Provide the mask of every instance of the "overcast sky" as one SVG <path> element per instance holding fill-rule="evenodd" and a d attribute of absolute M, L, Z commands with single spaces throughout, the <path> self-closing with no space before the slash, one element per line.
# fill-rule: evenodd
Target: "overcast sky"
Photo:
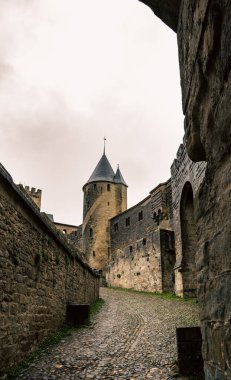
<path fill-rule="evenodd" d="M 106 137 L 106 155 L 115 171 L 118 163 L 128 186 L 128 205 L 132 206 L 147 196 L 150 190 L 170 177 L 170 167 L 183 136 L 183 125 L 176 34 L 156 17 L 148 7 L 136 0 L 0 0 L 0 128 L 1 132 L 0 147 L 0 160 L 16 182 L 43 189 L 42 210 L 54 215 L 55 221 L 79 225 L 82 221 L 83 185 L 91 175 L 103 152 L 103 138 Z"/>

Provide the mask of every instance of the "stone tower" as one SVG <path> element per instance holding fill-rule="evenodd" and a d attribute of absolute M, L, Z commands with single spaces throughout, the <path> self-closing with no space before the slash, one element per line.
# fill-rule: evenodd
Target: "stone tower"
<path fill-rule="evenodd" d="M 116 173 L 115 174 L 105 154 L 105 149 L 103 154 L 95 169 L 87 182 L 83 188 L 84 195 L 83 216 L 83 227 L 82 231 L 83 235 L 83 249 L 89 264 L 93 269 L 103 270 L 107 266 L 110 251 L 109 226 L 108 221 L 111 218 L 127 209 L 127 185 L 125 182 L 118 166 Z"/>

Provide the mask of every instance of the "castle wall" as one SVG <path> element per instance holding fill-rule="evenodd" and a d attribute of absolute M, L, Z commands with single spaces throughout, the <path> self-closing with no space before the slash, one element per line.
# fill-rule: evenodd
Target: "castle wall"
<path fill-rule="evenodd" d="M 231 179 L 231 130 L 230 126 L 231 118 L 231 46 L 230 42 L 231 38 L 231 6 L 230 1 L 222 0 L 201 1 L 197 0 L 192 2 L 182 1 L 178 30 L 178 40 L 183 102 L 187 147 L 190 157 L 197 161 L 206 158 L 207 166 L 205 178 L 201 187 L 195 198 L 195 210 L 198 240 L 197 249 L 197 264 L 198 294 L 203 342 L 203 355 L 205 362 L 205 370 L 206 380 L 225 379 L 231 379 L 231 328 L 230 324 L 231 312 L 231 256 L 230 252 L 231 240 L 231 193 L 230 189 Z"/>
<path fill-rule="evenodd" d="M 99 297 L 99 278 L 91 269 L 78 258 L 66 243 L 66 239 L 54 228 L 48 218 L 42 216 L 31 200 L 14 184 L 10 176 L 1 165 L 0 170 L 0 303 L 0 376 L 9 368 L 17 364 L 28 354 L 36 349 L 41 342 L 64 323 L 67 303 L 91 303 Z"/>
<path fill-rule="evenodd" d="M 111 246 L 110 263 L 106 274 L 106 278 L 109 285 L 119 287 L 136 289 L 137 290 L 162 292 L 163 291 L 173 291 L 174 282 L 173 275 L 173 267 L 175 262 L 174 241 L 174 235 L 170 228 L 167 211 L 164 215 L 166 203 L 166 184 L 163 184 L 156 189 L 146 198 L 137 205 L 129 209 L 125 212 L 115 217 L 110 220 L 110 228 Z M 153 219 L 153 210 L 157 209 L 158 219 Z M 169 189 L 169 180 L 167 188 Z"/>
<path fill-rule="evenodd" d="M 193 196 L 194 200 L 199 187 L 203 180 L 205 174 L 206 164 L 205 162 L 201 162 L 195 163 L 189 159 L 186 150 L 185 145 L 181 144 L 178 150 L 176 159 L 174 161 L 171 167 L 171 176 L 172 198 L 173 221 L 175 236 L 176 261 L 175 268 L 175 291 L 177 295 L 182 296 L 187 295 L 186 288 L 186 284 L 183 283 L 182 272 L 187 270 L 187 264 L 189 264 L 182 259 L 184 259 L 182 249 L 182 238 L 183 232 L 181 226 L 181 210 L 182 206 L 181 203 L 183 188 L 187 182 L 191 184 L 193 192 Z M 191 269 L 189 275 L 197 277 L 196 275 Z M 188 294 L 191 295 L 196 295 L 194 294 Z M 191 229 L 193 228 L 191 225 Z M 196 246 L 195 249 L 196 252 Z"/>
<path fill-rule="evenodd" d="M 67 224 L 59 223 L 56 222 L 54 223 L 57 229 L 60 230 L 63 234 L 68 235 L 72 233 L 76 233 L 77 235 L 78 226 L 71 225 Z"/>
<path fill-rule="evenodd" d="M 105 268 L 108 263 L 109 253 L 109 229 L 108 220 L 125 209 L 127 205 L 127 188 L 123 185 L 106 182 L 99 182 L 95 183 L 91 183 L 84 186 L 84 204 L 83 235 L 83 248 L 87 261 L 92 268 L 102 270 Z"/>

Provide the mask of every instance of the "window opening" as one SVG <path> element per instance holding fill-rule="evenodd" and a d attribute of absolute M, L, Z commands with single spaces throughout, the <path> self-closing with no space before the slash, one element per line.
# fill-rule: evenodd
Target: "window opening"
<path fill-rule="evenodd" d="M 141 221 L 143 218 L 143 211 L 140 211 L 138 215 L 138 221 Z"/>
<path fill-rule="evenodd" d="M 117 232 L 118 230 L 118 223 L 115 223 L 114 226 L 114 231 Z"/>

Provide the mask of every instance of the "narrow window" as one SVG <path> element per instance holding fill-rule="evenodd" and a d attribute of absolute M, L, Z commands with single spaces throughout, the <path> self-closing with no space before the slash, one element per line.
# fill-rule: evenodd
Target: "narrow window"
<path fill-rule="evenodd" d="M 88 202 L 87 200 L 87 206 L 89 209 L 90 204 L 89 200 Z"/>
<path fill-rule="evenodd" d="M 143 238 L 143 246 L 147 245 L 146 244 L 146 238 Z"/>
<path fill-rule="evenodd" d="M 133 250 L 133 247 L 131 246 L 129 246 L 129 248 L 130 254 Z"/>
<path fill-rule="evenodd" d="M 112 190 L 110 188 L 110 184 L 107 184 L 107 191 L 108 191 Z"/>
<path fill-rule="evenodd" d="M 108 202 L 108 207 L 110 204 L 110 202 Z"/>
<path fill-rule="evenodd" d="M 118 230 L 118 223 L 115 223 L 114 226 L 114 231 L 117 232 Z"/>
<path fill-rule="evenodd" d="M 138 219 L 140 222 L 143 218 L 143 211 L 140 211 L 138 214 Z"/>
<path fill-rule="evenodd" d="M 89 230 L 89 235 L 92 239 L 93 235 L 93 229 L 91 227 Z"/>
<path fill-rule="evenodd" d="M 128 226 L 130 226 L 130 217 L 127 217 L 125 221 L 125 225 Z"/>
<path fill-rule="evenodd" d="M 101 186 L 101 194 L 103 192 L 103 188 Z"/>
<path fill-rule="evenodd" d="M 93 257 L 95 257 L 95 251 L 93 251 Z"/>
<path fill-rule="evenodd" d="M 97 191 L 97 185 L 95 183 L 93 186 L 93 190 L 96 191 Z"/>
<path fill-rule="evenodd" d="M 110 247 L 108 247 L 108 258 L 110 258 Z"/>

